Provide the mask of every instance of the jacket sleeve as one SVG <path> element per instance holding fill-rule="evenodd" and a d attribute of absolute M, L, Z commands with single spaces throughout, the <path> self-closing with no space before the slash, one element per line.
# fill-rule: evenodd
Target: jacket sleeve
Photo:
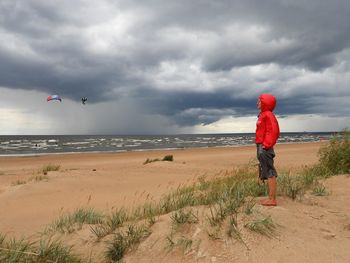
<path fill-rule="evenodd" d="M 279 138 L 280 132 L 278 122 L 275 116 L 272 112 L 266 112 L 265 119 L 265 126 L 266 126 L 264 139 L 262 143 L 265 149 L 268 149 L 273 147 L 276 143 L 278 138 Z"/>

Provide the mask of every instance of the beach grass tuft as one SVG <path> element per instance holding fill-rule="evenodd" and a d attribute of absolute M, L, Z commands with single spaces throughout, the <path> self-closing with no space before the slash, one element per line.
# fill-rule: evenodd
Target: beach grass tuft
<path fill-rule="evenodd" d="M 316 196 L 327 196 L 329 194 L 327 190 L 326 191 L 326 187 L 321 183 L 319 183 L 315 185 L 312 190 L 312 194 Z"/>
<path fill-rule="evenodd" d="M 174 157 L 173 159 L 173 155 L 167 155 L 162 158 L 163 159 L 155 158 L 153 159 L 147 158 L 143 164 L 145 165 L 146 164 L 159 161 L 173 161 Z"/>
<path fill-rule="evenodd" d="M 173 236 L 173 232 L 171 232 L 171 234 L 166 236 L 166 248 L 169 252 L 170 251 L 176 246 L 176 241 Z"/>
<path fill-rule="evenodd" d="M 179 210 L 174 212 L 170 217 L 174 226 L 176 226 L 186 224 L 193 224 L 198 222 L 198 215 L 195 215 L 192 209 L 186 209 L 188 210 L 182 209 Z"/>
<path fill-rule="evenodd" d="M 45 165 L 43 168 L 42 166 L 41 173 L 43 173 L 44 175 L 48 175 L 46 174 L 50 171 L 59 171 L 60 169 L 60 165 L 52 164 L 49 164 Z"/>
<path fill-rule="evenodd" d="M 99 224 L 91 226 L 90 228 L 92 233 L 96 236 L 98 241 L 102 238 L 108 235 L 113 233 L 116 229 L 122 226 L 129 218 L 129 216 L 126 210 L 127 209 L 122 208 L 116 210 L 112 212 L 112 214 L 107 216 L 105 220 L 102 220 Z"/>
<path fill-rule="evenodd" d="M 90 226 L 90 230 L 92 234 L 96 237 L 96 241 L 98 242 L 103 238 L 108 235 L 112 233 L 111 229 L 107 226 L 103 224 L 98 224 L 100 225 L 96 225 Z"/>
<path fill-rule="evenodd" d="M 37 176 L 33 176 L 28 180 L 31 181 L 37 182 L 44 181 L 48 181 L 49 177 L 46 175 L 35 175 Z"/>
<path fill-rule="evenodd" d="M 254 219 L 254 220 L 250 222 L 245 224 L 244 226 L 252 231 L 253 231 L 266 236 L 271 237 L 273 236 L 275 232 L 276 226 L 273 222 L 271 217 L 269 216 L 267 216 L 267 217 L 259 219 Z"/>
<path fill-rule="evenodd" d="M 244 205 L 244 213 L 247 215 L 251 215 L 253 213 L 255 205 L 256 205 L 256 199 L 253 197 L 248 197 L 250 198 L 246 198 Z"/>
<path fill-rule="evenodd" d="M 13 186 L 26 184 L 27 182 L 27 181 L 19 179 L 17 179 L 17 180 L 12 182 L 11 185 Z"/>
<path fill-rule="evenodd" d="M 217 226 L 222 224 L 226 217 L 226 214 L 223 206 L 222 203 L 217 203 L 219 204 L 211 206 L 209 207 L 210 213 L 210 214 L 211 215 L 207 216 L 208 222 L 209 222 L 211 226 Z"/>
<path fill-rule="evenodd" d="M 107 260 L 114 262 L 119 262 L 125 254 L 127 250 L 131 249 L 137 245 L 142 239 L 148 237 L 151 233 L 150 228 L 144 225 L 138 226 L 135 224 L 133 225 L 128 225 L 127 230 L 123 232 L 121 231 L 115 234 L 113 240 L 108 242 L 108 246 L 105 253 Z"/>
<path fill-rule="evenodd" d="M 67 214 L 63 215 L 56 220 L 50 225 L 45 229 L 44 233 L 60 232 L 61 233 L 71 233 L 77 230 L 80 230 L 84 224 L 88 224 L 92 225 L 97 224 L 101 224 L 103 221 L 104 215 L 96 211 L 92 208 L 78 208 L 72 213 Z"/>
<path fill-rule="evenodd" d="M 167 155 L 163 157 L 162 161 L 173 161 L 173 155 Z"/>
<path fill-rule="evenodd" d="M 166 247 L 165 247 L 168 252 L 178 247 L 181 249 L 183 254 L 185 254 L 189 252 L 192 248 L 193 242 L 193 240 L 184 236 L 177 238 L 174 237 L 174 233 L 172 232 L 171 234 L 166 236 Z"/>
<path fill-rule="evenodd" d="M 319 166 L 323 167 L 326 170 L 330 171 L 332 175 L 341 174 L 350 174 L 350 132 L 347 130 L 343 130 L 340 134 L 333 137 L 328 144 L 320 149 L 319 154 L 320 157 L 319 162 Z"/>
<path fill-rule="evenodd" d="M 147 158 L 143 164 L 145 165 L 146 164 L 159 161 L 161 160 L 158 158 L 151 159 Z"/>
<path fill-rule="evenodd" d="M 238 241 L 245 245 L 247 249 L 249 249 L 247 245 L 244 241 L 241 233 L 238 227 L 237 216 L 237 215 L 235 216 L 231 216 L 229 219 L 228 225 L 227 228 L 226 233 L 229 238 L 233 238 Z"/>
<path fill-rule="evenodd" d="M 67 246 L 63 244 L 63 242 L 57 240 L 53 240 L 53 241 L 49 239 L 50 240 L 40 240 L 39 245 L 37 249 L 38 254 L 39 254 L 37 258 L 37 262 L 82 262 L 78 257 L 72 254 L 72 246 Z"/>
<path fill-rule="evenodd" d="M 191 250 L 193 242 L 192 240 L 184 236 L 183 236 L 176 241 L 176 245 L 180 247 L 183 253 L 184 254 L 188 253 Z"/>
<path fill-rule="evenodd" d="M 71 251 L 72 247 L 65 246 L 62 242 L 55 240 L 50 239 L 46 240 L 42 239 L 37 242 L 30 242 L 23 239 L 15 240 L 17 239 L 12 239 L 6 240 L 6 237 L 4 235 L 0 235 L 0 262 L 34 262 L 69 262 L 76 263 L 83 262 L 75 255 Z"/>
<path fill-rule="evenodd" d="M 305 183 L 305 178 L 297 175 L 291 175 L 290 173 L 285 175 L 281 175 L 277 178 L 278 182 L 278 188 L 279 194 L 284 195 L 290 197 L 292 200 L 296 200 L 298 196 L 299 197 L 303 196 L 307 188 L 307 184 L 303 184 L 304 181 Z"/>

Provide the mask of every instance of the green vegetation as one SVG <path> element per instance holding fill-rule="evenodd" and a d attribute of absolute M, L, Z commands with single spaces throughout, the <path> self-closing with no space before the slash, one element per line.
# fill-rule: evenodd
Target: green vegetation
<path fill-rule="evenodd" d="M 12 186 L 20 185 L 28 183 L 27 182 L 27 181 L 19 179 L 11 183 Z"/>
<path fill-rule="evenodd" d="M 37 176 L 33 176 L 28 180 L 31 181 L 37 182 L 42 181 L 48 181 L 49 177 L 46 175 L 35 175 Z"/>
<path fill-rule="evenodd" d="M 23 262 L 33 263 L 38 262 L 66 262 L 73 263 L 84 262 L 81 260 L 71 252 L 71 247 L 65 246 L 62 242 L 55 240 L 53 241 L 49 239 L 47 240 L 42 239 L 35 243 L 26 241 L 24 239 L 16 240 L 14 239 L 6 240 L 6 236 L 0 235 L 0 262 L 6 262 L 10 263 Z"/>
<path fill-rule="evenodd" d="M 196 223 L 200 220 L 198 220 L 198 216 L 193 213 L 192 209 L 188 209 L 186 212 L 184 209 L 180 209 L 180 210 L 174 212 L 170 217 L 174 226 L 177 226 L 183 224 L 191 224 Z"/>
<path fill-rule="evenodd" d="M 329 144 L 322 148 L 319 153 L 320 157 L 318 167 L 326 176 L 328 171 L 331 175 L 342 174 L 350 174 L 350 132 L 345 129 L 342 133 L 336 136 L 331 140 Z"/>
<path fill-rule="evenodd" d="M 41 174 L 42 172 L 44 175 L 48 175 L 46 174 L 50 171 L 59 171 L 60 169 L 60 165 L 51 164 L 47 164 L 49 165 L 45 165 L 41 170 Z"/>
<path fill-rule="evenodd" d="M 159 161 L 173 161 L 173 155 L 167 155 L 165 156 L 161 159 L 158 158 L 152 159 L 147 158 L 146 161 L 142 164 L 146 164 Z"/>
<path fill-rule="evenodd" d="M 288 196 L 294 200 L 298 197 L 301 198 L 307 190 L 312 190 L 312 194 L 319 196 L 323 196 L 329 194 L 321 181 L 331 176 L 341 174 L 350 174 L 350 137 L 349 132 L 345 130 L 330 140 L 330 142 L 319 150 L 319 162 L 313 166 L 307 167 L 295 175 L 287 174 L 278 177 L 279 194 Z"/>
<path fill-rule="evenodd" d="M 144 165 L 150 163 L 158 161 L 160 161 L 160 159 L 159 158 L 151 159 L 147 158 L 145 162 L 143 163 Z"/>
<path fill-rule="evenodd" d="M 43 232 L 47 234 L 54 232 L 67 233 L 71 233 L 77 230 L 80 230 L 84 224 L 102 224 L 103 215 L 91 208 L 77 208 L 74 212 L 70 214 L 64 215 L 59 218 L 46 228 L 47 229 Z"/>
<path fill-rule="evenodd" d="M 184 255 L 185 254 L 191 250 L 193 243 L 194 242 L 190 239 L 182 235 L 181 237 L 177 238 L 174 237 L 174 233 L 173 232 L 165 238 L 167 243 L 166 248 L 169 251 L 173 250 L 175 247 L 179 247 L 182 251 Z"/>
<path fill-rule="evenodd" d="M 253 210 L 256 204 L 256 202 L 255 198 L 249 197 L 251 198 L 246 198 L 244 206 L 244 211 L 246 215 L 251 215 L 253 212 Z"/>
<path fill-rule="evenodd" d="M 183 253 L 184 254 L 185 254 L 191 250 L 193 242 L 191 239 L 187 238 L 184 236 L 180 237 L 176 242 L 176 245 L 180 247 Z"/>
<path fill-rule="evenodd" d="M 173 161 L 173 155 L 167 155 L 163 157 L 162 161 Z"/>
<path fill-rule="evenodd" d="M 95 226 L 91 226 L 91 232 L 96 236 L 98 241 L 102 238 L 108 235 L 113 233 L 116 229 L 122 226 L 128 219 L 128 215 L 126 210 L 122 208 L 117 210 L 116 210 L 110 215 L 105 219 L 100 221 L 101 223 Z"/>
<path fill-rule="evenodd" d="M 114 239 L 108 243 L 108 247 L 106 253 L 106 258 L 113 262 L 117 262 L 122 259 L 123 256 L 127 250 L 132 248 L 136 246 L 142 239 L 148 237 L 151 233 L 147 226 L 143 226 L 129 225 L 124 232 L 120 231 L 114 235 Z"/>
<path fill-rule="evenodd" d="M 321 183 L 317 183 L 319 184 L 316 184 L 312 190 L 312 194 L 316 196 L 325 196 L 329 194 L 326 189 L 324 185 Z"/>
<path fill-rule="evenodd" d="M 245 227 L 260 234 L 265 235 L 269 237 L 272 237 L 274 233 L 276 227 L 272 220 L 270 216 L 267 217 L 259 219 L 256 219 L 246 224 L 245 223 Z"/>

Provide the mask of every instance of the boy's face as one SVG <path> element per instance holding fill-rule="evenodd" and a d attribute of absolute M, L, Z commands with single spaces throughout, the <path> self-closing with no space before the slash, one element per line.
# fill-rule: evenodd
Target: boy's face
<path fill-rule="evenodd" d="M 261 102 L 259 98 L 257 101 L 257 107 L 260 111 L 261 109 Z"/>

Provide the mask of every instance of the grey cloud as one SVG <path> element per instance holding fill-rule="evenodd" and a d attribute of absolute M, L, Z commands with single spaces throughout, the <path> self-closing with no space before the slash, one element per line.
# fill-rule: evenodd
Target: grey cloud
<path fill-rule="evenodd" d="M 258 114 L 255 104 L 258 93 L 269 92 L 278 95 L 279 103 L 276 112 L 282 116 L 292 114 L 327 114 L 329 109 L 336 115 L 348 116 L 350 111 L 337 107 L 337 98 L 350 99 L 346 76 L 336 75 L 340 72 L 348 73 L 350 53 L 350 25 L 349 21 L 350 5 L 348 1 L 260 1 L 256 0 L 242 1 L 213 1 L 209 0 L 177 1 L 102 1 L 98 3 L 85 1 L 63 1 L 57 2 L 34 0 L 27 1 L 0 1 L 0 18 L 0 86 L 12 89 L 35 90 L 50 94 L 57 93 L 74 100 L 86 95 L 91 103 L 123 100 L 141 104 L 139 110 L 166 119 L 174 125 L 184 126 L 213 123 L 224 116 L 249 116 Z M 187 82 L 179 89 L 169 81 L 168 87 L 157 86 L 155 80 L 161 63 L 170 61 L 175 64 L 183 63 L 199 65 L 202 75 L 211 75 L 214 86 L 209 90 L 198 91 L 195 83 Z M 112 30 L 120 24 L 110 24 L 110 33 L 96 36 L 108 42 L 106 50 L 92 50 L 91 46 L 96 39 L 88 39 L 87 30 L 96 25 L 100 25 L 126 12 L 131 14 L 129 26 L 121 27 L 125 32 L 122 38 Z M 250 66 L 273 64 L 281 71 L 256 77 L 248 71 Z M 324 83 L 325 87 L 319 88 L 320 82 L 313 79 L 312 73 L 329 74 L 328 70 L 332 71 L 341 83 Z M 310 80 L 305 84 L 293 80 L 303 74 L 310 74 Z M 223 85 L 219 81 L 224 78 L 230 83 Z M 304 69 L 306 73 L 300 73 L 299 69 Z M 343 89 L 335 90 L 339 85 Z"/>
<path fill-rule="evenodd" d="M 152 20 L 141 29 L 149 35 L 162 28 L 169 27 L 177 27 L 194 34 L 204 32 L 217 34 L 218 38 L 215 50 L 206 50 L 208 57 L 204 53 L 205 68 L 209 70 L 228 70 L 233 67 L 266 63 L 273 63 L 289 65 L 298 65 L 307 67 L 313 70 L 318 70 L 331 66 L 336 62 L 333 55 L 349 47 L 350 36 L 346 33 L 350 31 L 350 23 L 348 23 L 348 15 L 350 11 L 350 3 L 345 0 L 340 0 L 329 2 L 284 1 L 280 2 L 272 1 L 257 1 L 186 1 L 186 5 L 181 1 L 174 2 L 160 1 L 150 1 L 143 8 L 154 15 Z M 261 36 L 262 43 L 258 46 L 254 43 L 248 43 L 239 49 L 235 48 L 235 44 L 240 43 L 240 39 L 233 39 L 227 44 L 227 27 L 237 25 L 242 27 L 242 31 L 247 30 L 246 26 L 253 26 L 265 28 L 266 32 Z M 266 49 L 271 42 L 277 43 L 282 40 L 290 40 L 292 44 L 285 48 L 279 50 L 278 45 L 274 47 L 275 51 Z M 128 5 L 135 5 L 135 1 L 128 1 Z M 199 41 L 205 41 L 204 37 Z M 230 43 L 234 50 L 230 49 Z"/>
<path fill-rule="evenodd" d="M 225 116 L 241 117 L 248 116 L 257 116 L 259 112 L 256 106 L 256 102 L 258 95 L 245 98 L 232 96 L 236 93 L 232 88 L 213 92 L 170 92 L 155 90 L 147 90 L 142 98 L 142 103 L 150 112 L 154 114 L 158 113 L 168 117 L 168 119 L 182 126 L 188 126 L 202 124 L 209 124 L 219 120 Z M 346 105 L 350 96 L 349 92 L 342 97 L 325 92 L 318 95 L 314 95 L 316 88 L 307 90 L 299 94 L 293 94 L 293 96 L 283 96 L 283 90 L 277 96 L 277 104 L 275 112 L 278 116 L 283 116 L 303 114 L 317 114 L 331 116 L 350 116 L 350 110 Z M 136 98 L 141 96 L 135 94 Z M 278 93 L 272 91 L 273 94 Z"/>

